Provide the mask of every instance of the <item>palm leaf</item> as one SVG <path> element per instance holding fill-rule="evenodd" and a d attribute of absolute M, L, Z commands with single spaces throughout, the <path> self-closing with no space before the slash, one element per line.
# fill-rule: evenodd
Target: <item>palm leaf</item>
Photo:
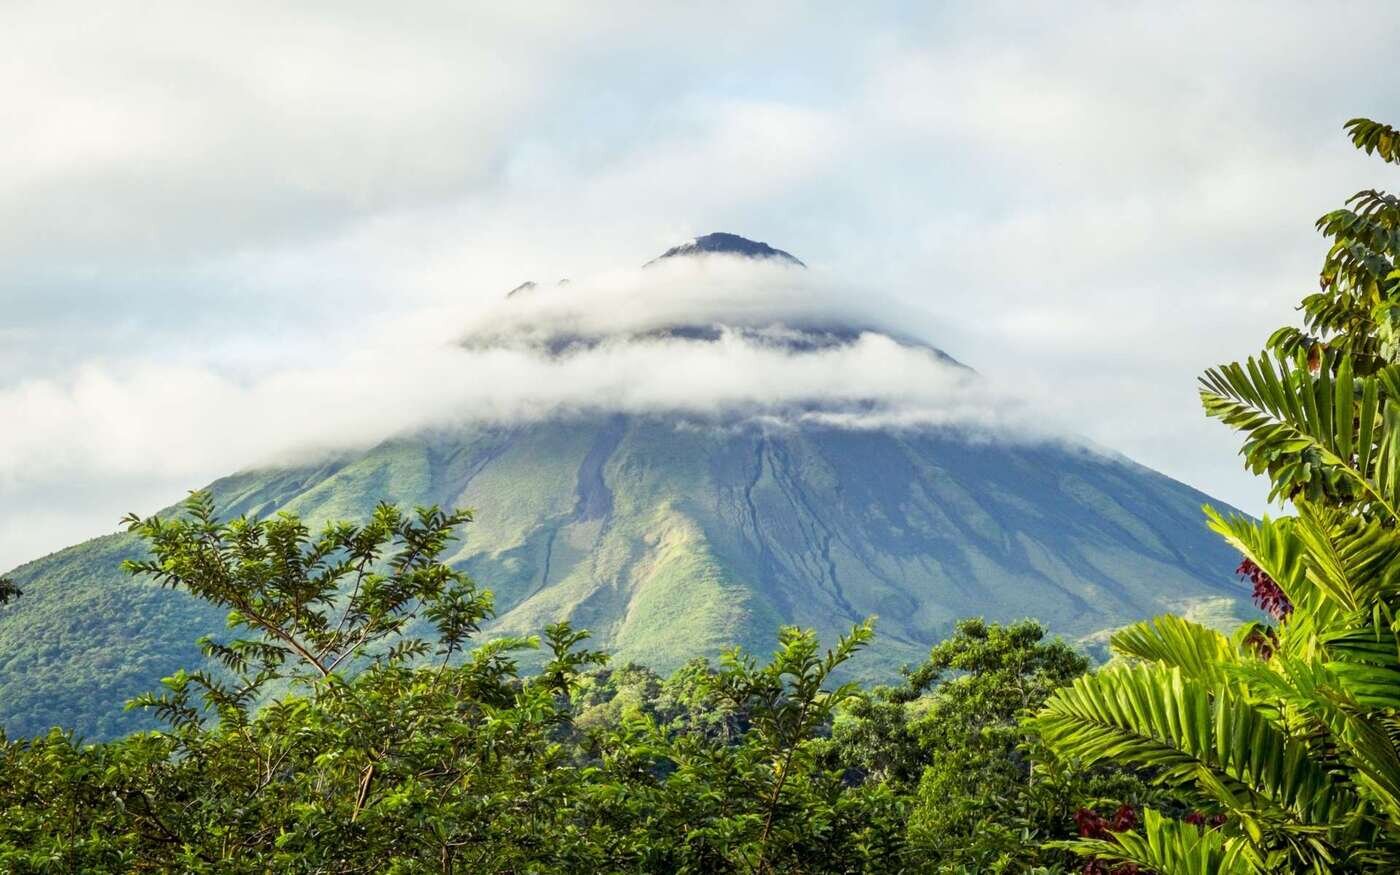
<path fill-rule="evenodd" d="M 1355 805 L 1355 797 L 1324 768 L 1310 759 L 1307 744 L 1288 735 L 1259 707 L 1228 686 L 1218 690 L 1172 666 L 1145 664 L 1103 669 L 1056 691 L 1030 723 L 1055 753 L 1090 765 L 1104 760 L 1160 769 L 1160 781 L 1180 787 L 1191 785 L 1230 808 L 1256 807 L 1283 815 L 1298 824 L 1328 825 L 1340 819 Z"/>
<path fill-rule="evenodd" d="M 1187 676 L 1199 679 L 1215 686 L 1227 679 L 1226 666 L 1238 660 L 1236 649 L 1224 635 L 1199 624 L 1174 615 L 1162 615 L 1151 620 L 1133 624 L 1114 633 L 1110 640 L 1110 646 L 1117 654 L 1177 667 Z"/>
<path fill-rule="evenodd" d="M 1054 843 L 1058 847 L 1067 848 L 1081 854 L 1123 864 L 1130 864 L 1165 875 L 1245 875 L 1265 871 L 1262 862 L 1242 837 L 1228 835 L 1219 829 L 1204 830 L 1194 825 L 1166 818 L 1154 809 L 1145 809 L 1141 829 L 1116 833 L 1108 840 L 1086 839 Z"/>
<path fill-rule="evenodd" d="M 1335 669 L 1336 663 L 1324 664 L 1279 656 L 1267 663 L 1240 662 L 1230 668 L 1230 673 L 1246 683 L 1254 694 L 1277 701 L 1293 723 L 1306 731 L 1319 724 L 1328 730 L 1322 745 L 1327 749 L 1314 752 L 1314 759 L 1321 762 L 1331 761 L 1334 770 L 1345 764 L 1360 793 L 1388 814 L 1392 823 L 1400 822 L 1400 754 L 1394 741 L 1379 722 L 1370 718 L 1369 711 L 1353 692 L 1354 685 Z"/>
<path fill-rule="evenodd" d="M 1373 376 L 1355 377 L 1353 356 L 1322 351 L 1315 375 L 1303 359 L 1293 364 L 1267 354 L 1208 370 L 1201 379 L 1200 394 L 1207 414 L 1246 434 L 1241 453 L 1252 471 L 1269 474 L 1273 483 L 1270 499 L 1303 497 L 1336 501 L 1362 498 L 1380 505 L 1393 520 L 1400 520 L 1395 508 L 1400 486 L 1400 410 L 1385 399 L 1400 397 L 1380 390 L 1393 384 L 1400 390 L 1400 374 L 1393 365 Z"/>

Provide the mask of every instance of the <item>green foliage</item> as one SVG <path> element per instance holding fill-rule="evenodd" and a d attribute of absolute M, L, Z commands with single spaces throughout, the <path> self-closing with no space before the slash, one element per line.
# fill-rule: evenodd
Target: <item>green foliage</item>
<path fill-rule="evenodd" d="M 1355 118 L 1346 123 L 1346 127 L 1350 134 L 1354 145 L 1368 154 L 1376 154 L 1387 162 L 1400 164 L 1400 134 L 1391 126 L 1362 118 Z"/>
<path fill-rule="evenodd" d="M 161 694 L 140 696 L 131 705 L 155 712 L 168 728 L 91 746 L 59 731 L 30 740 L 0 740 L 0 866 L 4 871 L 359 872 L 798 872 L 1011 871 L 1059 859 L 1035 840 L 1069 837 L 1070 813 L 1110 784 L 1116 801 L 1137 785 L 1121 774 L 1105 783 L 1071 778 L 1040 751 L 1018 745 L 1015 717 L 1087 667 L 1083 659 L 1031 622 L 1004 627 L 968 620 L 898 687 L 868 693 L 835 676 L 873 637 L 873 623 L 861 623 L 823 652 L 815 632 L 785 626 L 767 662 L 734 647 L 717 664 L 693 660 L 665 680 L 641 666 L 608 667 L 603 654 L 583 648 L 589 634 L 558 622 L 539 638 L 472 641 L 493 600 L 441 558 L 471 514 L 424 508 L 411 515 L 381 504 L 365 524 L 333 523 L 315 535 L 296 515 L 219 521 L 209 495 L 194 493 L 179 517 L 128 520 L 151 554 L 125 567 L 226 609 L 234 638 L 201 643 L 218 668 L 173 674 Z M 524 673 L 517 660 L 537 647 L 539 671 Z"/>
<path fill-rule="evenodd" d="M 1303 327 L 1280 329 L 1260 356 L 1207 371 L 1200 390 L 1206 412 L 1243 434 L 1246 466 L 1270 478 L 1273 498 L 1291 501 L 1295 515 L 1256 521 L 1209 512 L 1212 528 L 1243 554 L 1258 602 L 1272 622 L 1247 624 L 1231 639 L 1177 617 L 1161 617 L 1118 632 L 1111 644 L 1124 661 L 1054 692 L 1029 725 L 1057 755 L 1088 764 L 1107 762 L 1148 769 L 1181 808 L 1216 812 L 1209 828 L 1199 815 L 1190 823 L 1147 810 L 1140 830 L 1125 829 L 1059 846 L 1164 873 L 1309 871 L 1316 872 L 1394 871 L 1400 864 L 1400 539 L 1400 311 L 1400 203 L 1384 192 L 1365 191 L 1319 221 L 1318 227 L 1332 242 L 1324 261 L 1318 292 L 1303 299 Z M 1400 163 L 1395 130 L 1367 120 L 1347 123 L 1355 145 L 1391 163 Z"/>
<path fill-rule="evenodd" d="M 914 798 L 907 829 L 913 855 L 939 872 L 1017 872 L 1037 866 L 1066 864 L 1066 855 L 1038 848 L 1037 841 L 1064 833 L 1078 807 L 1103 802 L 1141 801 L 1144 787 L 1122 771 L 1066 768 L 1035 742 L 1026 742 L 1017 722 L 1057 688 L 1088 670 L 1087 661 L 1060 640 L 1045 641 L 1045 629 L 1031 620 L 1003 626 L 973 619 L 960 622 L 952 636 L 933 648 L 927 661 L 908 674 L 904 686 L 874 690 L 852 713 L 864 719 L 837 723 L 834 734 L 845 760 L 861 764 L 869 777 L 909 786 Z"/>
<path fill-rule="evenodd" d="M 291 677 L 328 677 L 340 664 L 364 657 L 380 643 L 396 638 L 422 607 L 438 625 L 440 654 L 450 657 L 490 612 L 490 597 L 476 597 L 470 578 L 437 561 L 458 526 L 472 519 L 468 510 L 446 514 L 435 508 L 421 508 L 410 518 L 391 505 L 379 503 L 368 525 L 331 524 L 315 539 L 298 517 L 284 512 L 269 521 L 240 517 L 230 522 L 217 522 L 211 495 L 197 491 L 184 503 L 185 519 L 127 517 L 128 528 L 149 543 L 151 560 L 128 560 L 122 565 L 129 574 L 148 576 L 164 586 L 183 589 L 206 601 L 229 609 L 228 626 L 255 632 L 257 639 L 239 639 L 228 645 L 206 644 L 225 667 L 245 677 L 256 666 L 256 674 L 277 673 L 289 659 L 299 661 Z M 425 653 L 402 651 L 411 642 L 402 641 L 372 657 L 393 659 Z"/>

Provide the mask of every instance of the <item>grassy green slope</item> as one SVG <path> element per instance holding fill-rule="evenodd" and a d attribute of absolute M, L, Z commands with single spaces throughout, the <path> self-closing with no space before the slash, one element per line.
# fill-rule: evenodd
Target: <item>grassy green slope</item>
<path fill-rule="evenodd" d="M 434 503 L 475 507 L 479 515 L 451 559 L 496 593 L 499 615 L 488 634 L 531 633 L 564 616 L 594 631 L 597 644 L 665 671 L 694 655 L 712 655 L 730 642 L 767 650 L 777 624 L 794 621 L 833 636 L 867 614 L 881 615 L 878 643 L 856 666 L 866 676 L 892 673 L 899 663 L 916 659 L 960 617 L 978 613 L 1000 619 L 1037 615 L 1065 634 L 1083 636 L 1170 608 L 1208 604 L 1216 614 L 1237 602 L 1230 551 L 1203 527 L 1199 508 L 1206 496 L 1137 465 L 1058 446 L 973 442 L 947 435 L 823 429 L 779 430 L 685 427 L 651 419 L 614 418 L 562 421 L 510 429 L 466 429 L 393 440 L 358 455 L 321 464 L 242 473 L 212 484 L 217 498 L 230 513 L 292 509 L 316 524 L 335 518 L 364 519 L 380 498 L 408 505 Z M 0 724 L 13 734 L 33 734 L 59 723 L 99 738 L 147 725 L 144 715 L 121 712 L 119 702 L 198 659 L 193 639 L 223 626 L 221 616 L 187 597 L 124 578 L 116 568 L 135 546 L 125 535 L 90 541 L 21 567 L 13 575 L 27 592 L 0 620 Z"/>

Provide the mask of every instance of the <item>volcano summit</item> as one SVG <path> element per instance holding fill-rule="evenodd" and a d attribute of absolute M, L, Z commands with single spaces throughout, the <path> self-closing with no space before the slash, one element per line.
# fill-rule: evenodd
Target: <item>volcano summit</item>
<path fill-rule="evenodd" d="M 766 243 L 753 241 L 738 235 L 724 232 L 716 232 L 695 238 L 689 242 L 670 248 L 648 264 L 648 266 L 667 258 L 711 254 L 723 254 L 760 259 L 772 258 L 799 267 L 805 267 L 804 263 L 789 253 L 772 247 Z"/>

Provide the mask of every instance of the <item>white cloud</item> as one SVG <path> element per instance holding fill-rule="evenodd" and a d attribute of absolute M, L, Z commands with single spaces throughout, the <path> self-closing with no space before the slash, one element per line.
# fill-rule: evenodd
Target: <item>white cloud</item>
<path fill-rule="evenodd" d="M 907 306 L 885 292 L 820 271 L 793 266 L 776 259 L 761 261 L 720 255 L 695 258 L 668 258 L 640 269 L 613 270 L 596 276 L 577 278 L 561 283 L 546 281 L 527 292 L 488 302 L 463 313 L 463 336 L 469 343 L 502 342 L 572 333 L 589 336 L 643 332 L 667 326 L 716 322 L 740 326 L 762 326 L 777 322 L 787 324 L 838 324 L 892 330 L 907 326 L 914 316 Z"/>
<path fill-rule="evenodd" d="M 0 419 L 24 422 L 23 428 L 0 431 L 0 492 L 65 479 L 179 480 L 195 485 L 233 469 L 305 453 L 365 446 L 406 430 L 471 421 L 508 422 L 599 411 L 792 418 L 817 407 L 833 411 L 833 420 L 856 426 L 862 416 L 877 416 L 879 423 L 935 424 L 994 429 L 1045 436 L 1047 419 L 930 350 L 868 332 L 829 348 L 799 350 L 783 344 L 792 331 L 745 332 L 741 326 L 778 326 L 818 315 L 868 327 L 851 304 L 822 311 L 821 300 L 835 301 L 830 288 L 800 269 L 775 268 L 739 258 L 685 259 L 512 298 L 470 323 L 461 309 L 441 308 L 378 327 L 374 337 L 320 364 L 285 364 L 244 379 L 193 365 L 157 366 L 141 359 L 87 363 L 65 379 L 36 379 L 0 390 Z M 691 339 L 647 332 L 674 325 L 718 325 L 718 337 Z M 596 344 L 553 353 L 536 342 L 581 332 L 597 339 Z M 867 295 L 866 310 L 887 316 Z"/>

